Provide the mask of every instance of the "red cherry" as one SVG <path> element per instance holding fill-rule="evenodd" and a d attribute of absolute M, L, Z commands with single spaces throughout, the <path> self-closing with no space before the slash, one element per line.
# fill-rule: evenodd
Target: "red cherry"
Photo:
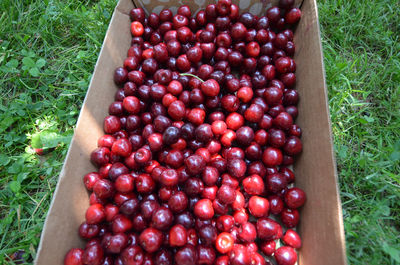
<path fill-rule="evenodd" d="M 162 243 L 163 237 L 163 236 L 162 232 L 154 228 L 148 228 L 144 230 L 143 231 L 139 237 L 139 242 L 143 249 L 148 252 L 151 253 L 158 251 Z"/>
<path fill-rule="evenodd" d="M 203 200 L 199 200 L 195 205 L 194 210 L 194 214 L 198 217 L 205 220 L 210 219 L 214 216 L 214 209 L 211 200 L 207 199 L 201 199 Z"/>
<path fill-rule="evenodd" d="M 101 222 L 105 219 L 105 213 L 103 205 L 99 204 L 93 204 L 87 209 L 85 217 L 88 224 L 98 224 Z"/>
<path fill-rule="evenodd" d="M 291 229 L 288 229 L 284 235 L 282 239 L 285 244 L 291 247 L 296 248 L 300 248 L 301 246 L 301 241 L 300 237 L 297 232 Z"/>
<path fill-rule="evenodd" d="M 300 207 L 304 204 L 306 200 L 306 196 L 305 192 L 301 189 L 296 187 L 293 187 L 286 191 L 285 196 L 284 194 L 285 204 L 286 204 L 288 208 L 295 209 Z"/>
<path fill-rule="evenodd" d="M 217 237 L 215 245 L 217 250 L 221 253 L 223 254 L 227 253 L 231 251 L 234 245 L 234 239 L 231 234 L 226 232 L 221 232 Z"/>
<path fill-rule="evenodd" d="M 297 259 L 297 254 L 293 248 L 291 247 L 286 246 L 282 246 L 276 250 L 274 254 L 275 260 L 276 260 L 278 265 L 293 265 L 296 263 Z"/>
<path fill-rule="evenodd" d="M 64 265 L 82 265 L 83 263 L 82 259 L 84 251 L 83 249 L 78 248 L 74 248 L 70 250 L 69 250 L 64 259 Z"/>
<path fill-rule="evenodd" d="M 264 217 L 268 216 L 269 212 L 269 204 L 268 200 L 262 197 L 258 196 L 251 196 L 248 203 L 249 211 L 254 217 Z"/>

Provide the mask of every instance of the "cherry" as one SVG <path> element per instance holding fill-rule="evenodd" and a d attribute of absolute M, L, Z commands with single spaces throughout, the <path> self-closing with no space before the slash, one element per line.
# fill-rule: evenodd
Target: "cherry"
<path fill-rule="evenodd" d="M 217 222 L 216 223 L 217 229 L 223 232 L 230 232 L 233 227 L 235 222 L 234 218 L 230 215 L 222 215 L 217 218 Z"/>
<path fill-rule="evenodd" d="M 200 244 L 197 248 L 198 258 L 197 264 L 206 265 L 213 265 L 216 258 L 216 253 L 213 247 L 201 245 Z"/>
<path fill-rule="evenodd" d="M 152 192 L 155 188 L 156 183 L 154 181 L 149 174 L 140 174 L 136 179 L 135 183 L 136 189 L 138 192 L 144 194 Z"/>
<path fill-rule="evenodd" d="M 243 187 L 246 192 L 247 193 L 251 195 L 259 195 L 263 193 L 264 189 L 264 182 L 260 176 L 255 174 L 245 178 L 242 183 L 243 185 Z"/>
<path fill-rule="evenodd" d="M 250 197 L 248 204 L 249 211 L 253 216 L 258 218 L 260 217 L 264 217 L 268 216 L 269 212 L 270 204 L 268 200 L 262 197 L 258 196 L 254 196 Z"/>
<path fill-rule="evenodd" d="M 207 199 L 200 199 L 195 205 L 194 209 L 194 213 L 197 217 L 205 220 L 210 219 L 214 216 L 214 209 L 211 200 Z"/>
<path fill-rule="evenodd" d="M 221 232 L 217 237 L 215 245 L 217 250 L 221 253 L 223 254 L 227 253 L 231 251 L 234 245 L 234 239 L 231 234 L 226 232 Z"/>
<path fill-rule="evenodd" d="M 112 221 L 111 227 L 112 225 L 112 231 L 115 233 L 121 233 L 131 230 L 133 225 L 132 222 L 132 221 L 123 215 L 116 215 Z"/>
<path fill-rule="evenodd" d="M 175 257 L 174 259 L 176 264 L 179 265 L 189 265 L 196 264 L 198 259 L 198 257 L 196 249 L 195 250 L 194 246 L 187 244 L 187 245 L 183 247 L 178 251 L 175 253 Z"/>
<path fill-rule="evenodd" d="M 141 246 L 146 252 L 151 253 L 156 252 L 160 247 L 162 243 L 163 237 L 163 233 L 155 228 L 146 228 L 148 229 L 143 230 L 139 237 L 139 242 Z"/>
<path fill-rule="evenodd" d="M 251 143 L 254 138 L 254 132 L 251 128 L 247 126 L 243 126 L 236 131 L 236 140 L 240 145 L 247 146 Z"/>
<path fill-rule="evenodd" d="M 128 237 L 127 235 L 122 233 L 119 233 L 112 236 L 110 236 L 109 240 L 107 240 L 105 248 L 110 253 L 118 254 L 119 253 L 128 245 Z M 104 238 L 103 236 L 103 240 L 104 242 Z"/>
<path fill-rule="evenodd" d="M 240 240 L 241 240 L 244 242 L 252 242 L 256 239 L 257 235 L 256 227 L 251 223 L 249 222 L 244 222 L 240 227 L 238 237 L 239 235 Z"/>
<path fill-rule="evenodd" d="M 286 13 L 285 17 L 285 21 L 290 24 L 294 24 L 298 22 L 300 20 L 301 16 L 301 10 L 297 8 L 292 8 Z"/>
<path fill-rule="evenodd" d="M 135 213 L 139 210 L 139 205 L 140 203 L 138 199 L 136 198 L 131 198 L 133 199 L 129 199 L 125 201 L 124 201 L 120 207 L 120 212 L 125 214 L 126 215 L 131 215 Z"/>
<path fill-rule="evenodd" d="M 244 160 L 235 158 L 229 161 L 228 160 L 227 169 L 229 174 L 236 178 L 242 178 L 245 174 L 247 168 L 246 164 Z"/>
<path fill-rule="evenodd" d="M 95 172 L 92 172 L 85 175 L 83 181 L 85 185 L 86 188 L 90 191 L 92 191 L 94 184 L 101 178 L 100 174 L 99 174 Z"/>
<path fill-rule="evenodd" d="M 97 224 L 93 224 L 91 225 L 86 222 L 84 222 L 80 225 L 79 230 L 79 236 L 85 239 L 90 239 L 96 237 L 99 233 L 99 227 Z"/>
<path fill-rule="evenodd" d="M 165 230 L 170 227 L 173 221 L 173 214 L 171 210 L 165 207 L 161 207 L 154 211 L 154 212 L 152 216 L 152 223 L 151 221 L 152 227 L 153 227 L 160 230 Z"/>
<path fill-rule="evenodd" d="M 229 257 L 226 255 L 222 255 L 224 256 L 220 256 L 216 259 L 215 264 L 218 265 L 228 265 L 230 264 Z"/>
<path fill-rule="evenodd" d="M 182 225 L 181 224 L 177 224 L 170 229 L 169 234 L 169 245 L 175 247 L 180 247 L 186 245 L 187 241 L 187 232 L 186 228 Z"/>
<path fill-rule="evenodd" d="M 206 166 L 205 169 L 202 174 L 202 179 L 206 185 L 211 186 L 212 186 L 217 182 L 219 175 L 219 174 L 218 170 L 214 167 Z"/>
<path fill-rule="evenodd" d="M 296 187 L 294 187 L 287 190 L 284 196 L 285 203 L 288 208 L 295 209 L 300 207 L 304 204 L 306 200 L 306 196 L 305 192 L 301 189 Z"/>
<path fill-rule="evenodd" d="M 102 264 L 104 257 L 104 252 L 100 244 L 92 244 L 86 248 L 83 254 L 82 259 L 83 264 L 94 265 L 98 265 Z"/>
<path fill-rule="evenodd" d="M 133 245 L 135 246 L 130 246 L 124 249 L 121 254 L 120 257 L 123 264 L 132 265 L 138 265 L 143 264 L 144 258 L 144 253 L 141 247 L 137 245 Z"/>
<path fill-rule="evenodd" d="M 86 217 L 86 222 L 89 224 L 98 224 L 104 220 L 105 218 L 105 213 L 103 205 L 99 204 L 93 204 L 87 209 L 85 217 Z"/>
<path fill-rule="evenodd" d="M 298 223 L 300 218 L 299 216 L 299 212 L 295 209 L 291 210 L 291 209 L 284 208 L 286 209 L 283 209 L 280 216 L 281 218 L 282 223 L 287 227 L 290 228 L 294 228 Z"/>
<path fill-rule="evenodd" d="M 274 254 L 275 259 L 278 265 L 293 265 L 296 263 L 297 259 L 297 255 L 295 251 L 292 247 L 286 246 L 282 246 L 275 251 Z"/>
<path fill-rule="evenodd" d="M 106 179 L 101 179 L 97 181 L 93 187 L 93 190 L 97 197 L 101 199 L 106 199 L 111 197 L 114 193 L 114 187 L 111 181 L 110 181 Z"/>
<path fill-rule="evenodd" d="M 267 265 L 271 264 L 270 262 L 266 261 L 264 257 L 260 254 L 257 252 L 253 253 L 252 252 L 251 260 L 251 264 L 258 265 Z"/>
<path fill-rule="evenodd" d="M 145 20 L 145 13 L 143 9 L 141 8 L 135 8 L 131 10 L 129 14 L 131 21 L 135 21 L 144 22 Z"/>
<path fill-rule="evenodd" d="M 282 234 L 282 228 L 279 223 L 269 218 L 259 218 L 256 225 L 257 229 L 257 234 L 260 239 L 265 240 L 273 240 L 281 238 Z"/>
<path fill-rule="evenodd" d="M 190 110 L 187 116 L 187 119 L 192 123 L 196 125 L 199 125 L 203 123 L 205 119 L 206 114 L 204 110 L 199 108 L 194 108 Z"/>
<path fill-rule="evenodd" d="M 209 79 L 201 84 L 201 89 L 202 91 L 206 96 L 213 97 L 218 95 L 220 91 L 220 87 L 217 81 L 213 79 Z"/>
<path fill-rule="evenodd" d="M 260 47 L 258 43 L 254 41 L 252 41 L 246 45 L 246 54 L 250 57 L 258 57 L 260 53 Z"/>
<path fill-rule="evenodd" d="M 290 136 L 286 141 L 285 145 L 284 146 L 284 151 L 289 155 L 295 155 L 299 154 L 302 150 L 302 143 L 300 139 L 296 136 Z"/>
<path fill-rule="evenodd" d="M 181 191 L 179 191 L 171 195 L 170 199 L 168 201 L 168 205 L 171 210 L 176 213 L 182 212 L 183 211 L 187 208 L 188 204 L 188 199 L 185 193 Z"/>
<path fill-rule="evenodd" d="M 132 151 L 132 146 L 128 139 L 124 138 L 123 138 L 116 140 L 113 144 L 111 149 L 112 153 L 113 153 L 120 156 L 126 157 L 130 155 Z"/>
<path fill-rule="evenodd" d="M 284 207 L 284 204 L 282 200 L 279 196 L 275 195 L 273 195 L 268 198 L 269 200 L 270 206 L 270 210 L 272 214 L 276 214 L 276 215 L 281 213 Z"/>
<path fill-rule="evenodd" d="M 185 160 L 185 164 L 186 168 L 187 169 L 189 174 L 194 175 L 201 173 L 204 169 L 206 165 L 206 163 L 204 160 L 204 158 L 198 155 L 191 155 Z"/>
<path fill-rule="evenodd" d="M 215 227 L 215 226 L 208 224 L 202 224 L 204 225 L 200 225 L 198 233 L 202 243 L 205 245 L 209 246 L 214 245 L 215 242 L 217 237 L 217 231 Z M 201 219 L 200 220 L 201 222 Z"/>
<path fill-rule="evenodd" d="M 237 244 L 236 244 L 229 253 L 230 264 L 235 265 L 242 265 L 251 264 L 251 257 L 250 253 L 248 253 L 247 249 L 243 245 Z"/>
<path fill-rule="evenodd" d="M 163 264 L 168 265 L 172 265 L 173 263 L 173 258 L 172 254 L 169 250 L 163 249 L 161 249 L 155 253 L 154 260 L 154 264 L 159 265 Z"/>
<path fill-rule="evenodd" d="M 301 241 L 300 237 L 297 232 L 291 229 L 288 229 L 284 235 L 282 239 L 285 244 L 291 247 L 296 248 L 300 248 L 301 246 Z"/>
<path fill-rule="evenodd" d="M 117 85 L 121 85 L 125 83 L 127 81 L 128 77 L 128 71 L 125 69 L 121 67 L 120 67 L 116 69 L 114 73 L 114 81 Z"/>
<path fill-rule="evenodd" d="M 84 250 L 79 248 L 73 248 L 69 250 L 65 256 L 64 261 L 64 265 L 78 265 L 83 264 L 82 257 L 83 259 Z"/>
<path fill-rule="evenodd" d="M 265 149 L 262 156 L 262 160 L 264 164 L 268 167 L 272 167 L 280 165 L 282 163 L 283 157 L 281 150 L 273 147 L 269 147 Z"/>
<path fill-rule="evenodd" d="M 236 195 L 235 191 L 231 186 L 224 184 L 219 188 L 217 192 L 217 196 L 218 200 L 225 204 L 230 204 L 234 202 L 236 197 Z"/>
<path fill-rule="evenodd" d="M 276 247 L 276 242 L 272 240 L 273 241 L 265 241 L 260 244 L 260 249 L 264 254 L 268 256 L 272 256 L 275 251 Z"/>

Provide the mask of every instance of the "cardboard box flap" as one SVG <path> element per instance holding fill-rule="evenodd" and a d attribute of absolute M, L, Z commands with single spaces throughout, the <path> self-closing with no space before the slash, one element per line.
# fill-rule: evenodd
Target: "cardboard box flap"
<path fill-rule="evenodd" d="M 187 5 L 191 8 L 192 14 L 196 14 L 200 9 L 204 9 L 207 4 L 216 3 L 216 1 L 210 0 L 196 0 L 192 1 L 176 0 L 133 0 L 134 4 L 138 7 L 142 7 L 146 12 L 147 14 L 154 13 L 158 14 L 162 10 L 168 8 L 175 14 L 179 6 L 183 5 Z M 253 0 L 233 0 L 232 2 L 238 5 L 241 11 L 246 11 L 258 16 L 262 16 L 265 15 L 265 12 L 269 7 L 278 5 L 279 0 L 265 0 L 261 1 Z M 295 0 L 295 6 L 299 7 L 304 0 Z"/>

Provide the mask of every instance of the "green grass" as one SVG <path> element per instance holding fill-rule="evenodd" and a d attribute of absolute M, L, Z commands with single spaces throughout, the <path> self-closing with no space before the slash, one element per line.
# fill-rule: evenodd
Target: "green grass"
<path fill-rule="evenodd" d="M 8 258 L 21 249 L 25 263 L 33 263 L 44 220 L 80 109 L 116 0 L 82 1 L 40 0 L 22 1 L 2 0 L 0 8 L 7 11 L 0 14 L 0 92 L 0 264 L 13 264 Z M 365 5 L 363 1 L 330 1 L 320 1 L 319 8 L 333 130 L 343 208 L 349 264 L 400 264 L 400 239 L 399 235 L 400 219 L 400 129 L 400 19 L 397 14 L 400 6 L 397 0 L 377 1 Z M 52 147 L 44 157 L 37 157 L 31 147 L 43 145 Z"/>
<path fill-rule="evenodd" d="M 21 1 L 1 0 L 0 5 L 0 70 L 1 103 L 0 109 L 0 264 L 7 264 L 6 258 L 18 250 L 24 250 L 24 260 L 28 263 L 32 263 L 38 245 L 43 224 L 76 121 L 107 28 L 116 2 L 112 0 L 90 1 L 63 1 L 59 0 L 33 1 Z M 40 158 L 34 154 L 30 146 L 31 142 L 35 146 L 46 145 L 54 148 L 45 156 Z"/>
<path fill-rule="evenodd" d="M 399 235 L 400 215 L 400 89 L 400 19 L 398 12 L 400 5 L 397 0 L 379 1 L 366 5 L 364 1 L 332 1 L 320 1 L 319 7 L 327 80 L 329 91 L 329 100 L 337 161 L 345 228 L 348 258 L 350 264 L 400 264 L 400 239 Z"/>

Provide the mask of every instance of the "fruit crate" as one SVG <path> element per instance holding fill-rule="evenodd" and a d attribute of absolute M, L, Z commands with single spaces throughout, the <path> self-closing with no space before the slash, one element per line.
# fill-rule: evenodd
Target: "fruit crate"
<path fill-rule="evenodd" d="M 301 210 L 301 221 L 298 227 L 303 243 L 299 253 L 299 265 L 337 265 L 346 264 L 345 243 L 340 199 L 339 195 L 335 160 L 333 150 L 323 59 L 316 1 L 312 0 L 295 1 L 302 11 L 302 17 L 296 29 L 294 39 L 296 46 L 295 60 L 297 65 L 296 75 L 297 79 L 296 88 L 300 94 L 299 115 L 296 122 L 303 130 L 303 151 L 295 163 L 296 185 L 307 193 L 307 202 Z M 164 8 L 170 8 L 174 12 L 183 1 L 120 0 L 116 7 L 107 32 L 77 124 L 75 132 L 53 198 L 42 233 L 35 264 L 63 264 L 64 255 L 70 248 L 84 245 L 76 230 L 85 218 L 85 212 L 89 205 L 88 194 L 82 182 L 82 176 L 96 169 L 90 162 L 90 152 L 96 148 L 97 140 L 103 134 L 102 121 L 107 114 L 107 107 L 113 100 L 116 87 L 113 81 L 114 69 L 122 65 L 131 42 L 129 11 L 135 7 L 142 7 L 148 12 L 153 11 L 158 12 Z M 268 7 L 278 1 L 267 1 L 233 0 L 240 8 L 258 15 L 265 12 Z M 209 4 L 210 0 L 184 2 L 190 6 L 193 13 Z"/>

